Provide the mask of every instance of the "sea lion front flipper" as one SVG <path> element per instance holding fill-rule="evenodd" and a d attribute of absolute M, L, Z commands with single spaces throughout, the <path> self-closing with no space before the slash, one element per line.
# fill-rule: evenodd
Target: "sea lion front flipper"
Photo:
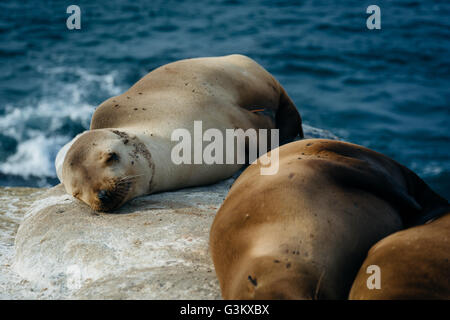
<path fill-rule="evenodd" d="M 273 109 L 260 106 L 250 106 L 252 107 L 248 107 L 247 110 L 253 113 L 259 114 L 265 116 L 269 118 L 274 122 L 272 123 L 276 123 L 276 113 Z"/>

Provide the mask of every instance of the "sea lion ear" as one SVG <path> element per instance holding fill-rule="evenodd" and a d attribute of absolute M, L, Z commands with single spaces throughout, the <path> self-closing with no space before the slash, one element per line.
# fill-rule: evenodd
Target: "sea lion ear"
<path fill-rule="evenodd" d="M 108 152 L 104 158 L 104 162 L 108 164 L 118 161 L 119 161 L 120 157 L 119 156 L 116 152 Z"/>

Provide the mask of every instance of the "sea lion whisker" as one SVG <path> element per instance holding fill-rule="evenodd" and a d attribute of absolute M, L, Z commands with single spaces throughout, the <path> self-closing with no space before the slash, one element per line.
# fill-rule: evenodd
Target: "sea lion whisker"
<path fill-rule="evenodd" d="M 319 293 L 322 280 L 325 273 L 325 270 L 322 271 L 317 283 L 314 296 L 314 300 L 318 300 L 318 295 Z"/>
<path fill-rule="evenodd" d="M 117 194 L 126 194 L 129 190 L 130 188 L 127 187 L 127 188 L 116 189 L 114 193 Z"/>
<path fill-rule="evenodd" d="M 119 190 L 123 189 L 130 188 L 132 184 L 131 182 L 122 182 L 124 183 L 119 183 L 115 185 L 113 189 L 115 190 Z"/>
<path fill-rule="evenodd" d="M 139 174 L 141 175 L 136 175 L 126 176 L 119 179 L 119 181 L 129 179 L 134 179 L 138 177 L 145 175 L 143 174 Z"/>
<path fill-rule="evenodd" d="M 119 182 L 115 183 L 113 187 L 115 188 L 126 185 L 130 183 L 130 181 L 122 181 L 124 182 Z"/>
<path fill-rule="evenodd" d="M 130 182 L 123 182 L 125 183 L 120 183 L 115 185 L 114 189 L 129 188 L 131 187 L 132 183 Z"/>
<path fill-rule="evenodd" d="M 114 190 L 115 193 L 126 193 L 130 190 L 131 186 L 131 184 L 126 184 L 128 185 L 121 185 L 117 186 Z"/>
<path fill-rule="evenodd" d="M 115 183 L 116 184 L 131 182 L 137 179 L 135 178 L 126 178 L 128 179 L 124 179 L 116 180 Z"/>
<path fill-rule="evenodd" d="M 131 178 L 121 179 L 116 181 L 116 183 L 131 181 L 135 180 L 138 178 L 136 177 L 129 177 Z"/>

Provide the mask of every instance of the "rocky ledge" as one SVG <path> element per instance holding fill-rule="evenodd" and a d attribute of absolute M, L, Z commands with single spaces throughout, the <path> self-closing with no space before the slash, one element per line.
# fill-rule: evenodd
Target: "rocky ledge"
<path fill-rule="evenodd" d="M 78 299 L 220 299 L 220 291 L 208 250 L 208 239 L 210 226 L 233 181 L 230 179 L 214 185 L 156 194 L 135 199 L 113 214 L 96 213 L 86 205 L 66 194 L 62 185 L 50 189 L 31 205 L 18 229 L 15 242 L 16 255 L 14 259 L 13 270 L 26 280 L 38 286 L 39 290 L 58 292 L 57 296 Z"/>

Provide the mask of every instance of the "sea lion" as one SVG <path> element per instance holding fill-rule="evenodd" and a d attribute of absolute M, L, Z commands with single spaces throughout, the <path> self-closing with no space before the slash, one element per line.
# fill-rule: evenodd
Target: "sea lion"
<path fill-rule="evenodd" d="M 386 156 L 358 145 L 333 140 L 319 139 L 307 139 L 287 144 L 279 148 L 279 170 L 277 174 L 264 176 L 259 174 L 258 165 L 249 166 L 234 183 L 216 216 L 210 231 L 210 250 L 224 299 L 346 299 L 355 276 L 369 248 L 377 241 L 405 226 L 421 223 L 423 217 L 429 214 L 438 215 L 448 203 L 433 191 L 417 176 L 410 170 Z"/>
<path fill-rule="evenodd" d="M 441 299 L 450 300 L 450 208 L 448 213 L 424 225 L 413 227 L 393 234 L 381 240 L 372 247 L 354 281 L 349 295 L 350 299 L 358 300 L 362 299 L 369 300 L 430 299 Z M 379 266 L 379 287 L 370 289 L 367 283 L 371 274 L 367 272 L 367 268 L 372 265 Z"/>
<path fill-rule="evenodd" d="M 301 118 L 294 104 L 277 80 L 252 59 L 241 55 L 232 55 L 223 57 L 201 58 L 182 60 L 159 67 L 145 76 L 124 93 L 106 100 L 94 111 L 89 130 L 78 137 L 68 150 L 59 172 L 66 191 L 98 211 L 110 211 L 116 209 L 132 198 L 145 194 L 191 186 L 209 184 L 232 176 L 243 164 L 174 164 L 171 160 L 171 150 L 179 142 L 171 141 L 171 134 L 176 129 L 184 128 L 190 132 L 194 131 L 194 121 L 201 120 L 203 130 L 214 128 L 223 132 L 227 129 L 279 129 L 280 143 L 292 140 L 296 136 L 302 137 Z"/>

